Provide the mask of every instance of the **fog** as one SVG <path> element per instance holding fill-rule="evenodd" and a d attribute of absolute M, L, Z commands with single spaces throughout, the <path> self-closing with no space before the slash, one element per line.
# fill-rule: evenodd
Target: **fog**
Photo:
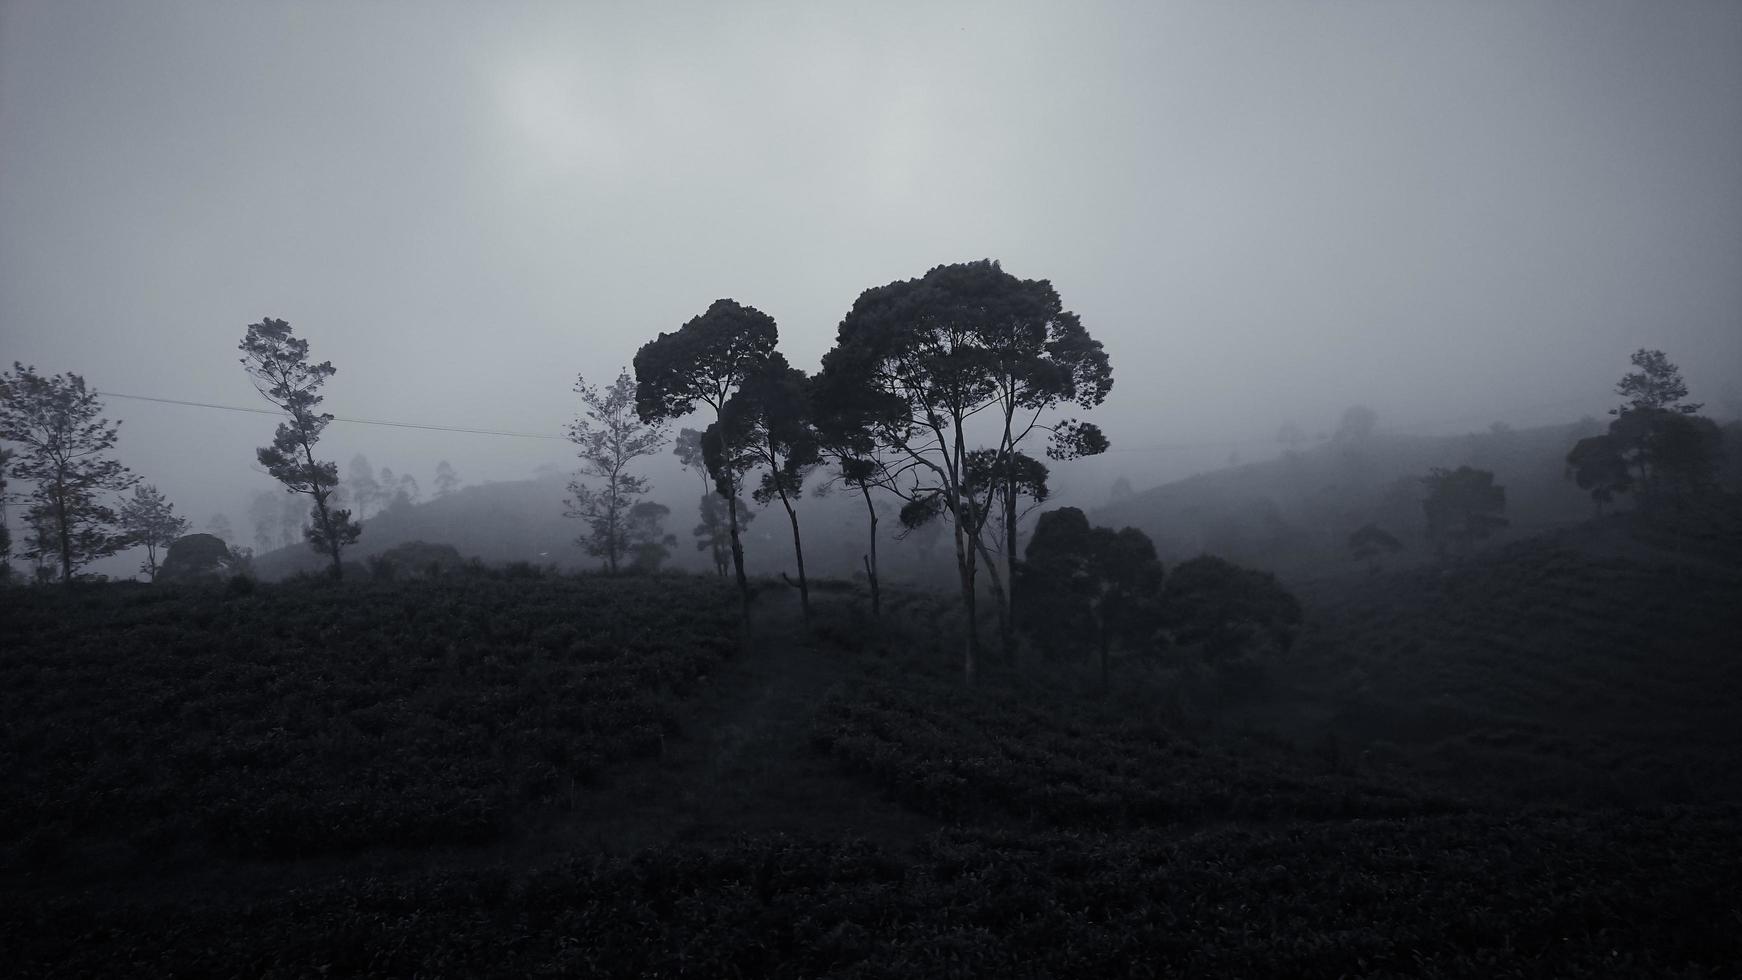
<path fill-rule="evenodd" d="M 859 292 L 945 263 L 990 257 L 1021 278 L 1048 278 L 1111 355 L 1116 385 L 1094 418 L 1113 442 L 1106 457 L 1060 466 L 1060 482 L 1096 495 L 1118 474 L 1143 487 L 1224 462 L 1273 454 L 1280 424 L 1324 432 L 1347 405 L 1372 405 L 1384 430 L 1439 433 L 1601 416 L 1634 348 L 1662 348 L 1682 367 L 1697 401 L 1736 399 L 1742 345 L 1742 6 L 1730 3 L 749 5 L 218 4 L 32 2 L 0 4 L 0 359 L 80 374 L 105 393 L 267 409 L 236 362 L 246 324 L 280 316 L 338 369 L 323 407 L 341 417 L 540 435 L 536 438 L 334 423 L 320 449 L 342 467 L 359 452 L 424 484 L 445 458 L 469 485 L 576 465 L 561 430 L 579 411 L 575 376 L 605 383 L 649 340 L 728 296 L 772 314 L 792 364 L 813 371 Z M 107 415 L 125 420 L 117 454 L 200 526 L 222 511 L 245 540 L 247 497 L 275 485 L 253 461 L 275 425 L 267 416 L 110 397 Z M 661 463 L 653 493 L 672 505 L 679 533 L 691 523 L 695 479 Z M 95 570 L 131 574 L 117 558 Z"/>

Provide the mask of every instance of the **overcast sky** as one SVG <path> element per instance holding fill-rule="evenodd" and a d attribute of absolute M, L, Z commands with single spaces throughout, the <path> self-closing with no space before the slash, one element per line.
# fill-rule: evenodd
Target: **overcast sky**
<path fill-rule="evenodd" d="M 1170 444 L 1223 441 L 1259 452 L 1285 420 L 1325 430 L 1347 404 L 1365 402 L 1397 428 L 1561 421 L 1603 410 L 1633 348 L 1665 348 L 1708 402 L 1735 394 L 1742 353 L 1742 4 L 1731 2 L 763 4 L 101 3 L 0 1 L 0 358 L 80 373 L 102 391 L 257 406 L 234 349 L 249 322 L 281 316 L 338 368 L 324 407 L 340 415 L 554 434 L 576 413 L 575 374 L 606 381 L 644 343 L 728 295 L 774 315 L 792 363 L 813 370 L 859 291 L 945 263 L 991 256 L 1020 277 L 1050 279 L 1111 355 L 1117 384 L 1099 418 L 1138 481 L 1177 472 Z M 242 527 L 246 494 L 272 484 L 248 468 L 271 419 L 111 399 L 125 460 L 202 524 L 217 509 Z M 357 450 L 428 482 L 436 459 L 450 458 L 468 480 L 520 478 L 544 461 L 570 466 L 567 444 L 333 425 L 327 454 L 344 462 Z"/>

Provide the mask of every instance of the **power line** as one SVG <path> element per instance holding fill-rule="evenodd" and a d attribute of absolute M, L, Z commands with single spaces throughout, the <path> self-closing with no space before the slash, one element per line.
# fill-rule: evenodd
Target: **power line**
<path fill-rule="evenodd" d="M 347 423 L 508 437 L 568 441 L 562 436 L 510 431 L 450 426 L 347 417 L 334 415 L 333 420 Z M 283 416 L 284 412 L 266 409 L 109 392 L 97 391 L 98 396 L 107 397 L 263 415 Z"/>

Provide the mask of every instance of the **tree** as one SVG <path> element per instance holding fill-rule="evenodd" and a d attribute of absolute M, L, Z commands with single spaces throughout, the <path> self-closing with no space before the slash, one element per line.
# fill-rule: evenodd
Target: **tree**
<path fill-rule="evenodd" d="M 1428 492 L 1422 504 L 1426 522 L 1426 537 L 1443 560 L 1449 544 L 1464 549 L 1510 523 L 1502 516 L 1506 507 L 1505 488 L 1494 483 L 1494 474 L 1490 471 L 1461 466 L 1454 470 L 1435 468 L 1422 481 Z"/>
<path fill-rule="evenodd" d="M 447 460 L 441 460 L 437 466 L 434 480 L 437 498 L 443 498 L 451 494 L 458 488 L 460 481 L 454 468 Z"/>
<path fill-rule="evenodd" d="M 330 361 L 310 364 L 307 340 L 294 337 L 288 321 L 268 318 L 249 326 L 239 347 L 242 364 L 261 395 L 288 416 L 276 429 L 273 444 L 256 451 L 261 465 L 291 493 L 308 495 L 313 500 L 312 525 L 304 533 L 311 548 L 330 557 L 334 579 L 343 578 L 342 550 L 359 539 L 362 527 L 351 519 L 351 511 L 330 506 L 332 493 L 339 483 L 336 463 L 317 461 L 312 450 L 332 416 L 314 411 L 324 398 L 317 391 L 337 372 Z"/>
<path fill-rule="evenodd" d="M 418 483 L 410 473 L 406 473 L 399 476 L 396 491 L 396 503 L 402 500 L 406 504 L 414 504 L 419 500 L 421 491 Z"/>
<path fill-rule="evenodd" d="M 78 568 L 128 547 L 127 536 L 115 530 L 117 513 L 99 501 L 99 492 L 124 492 L 138 481 L 125 466 L 108 456 L 116 442 L 120 424 L 101 417 L 102 404 L 78 374 L 43 377 L 16 361 L 12 371 L 0 376 L 0 439 L 20 446 L 12 475 L 34 483 L 27 519 L 33 528 L 28 555 L 44 565 L 51 556 L 58 560 L 62 580 L 70 585 Z"/>
<path fill-rule="evenodd" d="M 187 532 L 191 522 L 174 514 L 174 506 L 151 484 L 135 486 L 132 498 L 123 502 L 120 511 L 120 525 L 133 544 L 146 546 L 148 556 L 139 569 L 155 581 L 159 570 L 156 553 Z"/>
<path fill-rule="evenodd" d="M 0 585 L 9 584 L 13 572 L 10 563 L 12 552 L 12 540 L 9 522 L 8 507 L 11 498 L 8 489 L 7 472 L 14 455 L 12 451 L 0 446 Z"/>
<path fill-rule="evenodd" d="M 700 550 L 704 544 L 712 550 L 711 555 L 714 565 L 723 578 L 726 572 L 730 544 L 722 506 L 710 506 L 706 500 L 713 496 L 712 482 L 702 448 L 702 431 L 686 427 L 680 430 L 674 442 L 674 453 L 684 467 L 699 475 L 703 487 L 702 524 L 695 529 L 696 536 L 704 540 L 697 543 Z M 717 529 L 710 521 L 720 521 Z"/>
<path fill-rule="evenodd" d="M 359 521 L 366 519 L 370 507 L 382 502 L 385 495 L 382 485 L 377 479 L 371 463 L 363 454 L 359 453 L 353 457 L 348 466 L 347 482 L 350 487 L 352 498 L 358 509 L 357 517 Z"/>
<path fill-rule="evenodd" d="M 1403 545 L 1395 537 L 1375 524 L 1368 523 L 1350 534 L 1347 544 L 1353 558 L 1358 561 L 1365 561 L 1369 563 L 1369 574 L 1376 575 L 1379 571 L 1381 558 L 1402 551 Z"/>
<path fill-rule="evenodd" d="M 1589 492 L 1600 516 L 1604 507 L 1613 501 L 1616 494 L 1631 492 L 1634 478 L 1616 437 L 1605 433 L 1579 440 L 1566 457 L 1566 477 L 1575 481 L 1579 488 Z"/>
<path fill-rule="evenodd" d="M 758 369 L 747 376 L 737 392 L 725 404 L 717 422 L 703 434 L 704 458 L 714 470 L 721 466 L 743 470 L 760 467 L 765 471 L 751 497 L 761 506 L 779 499 L 788 515 L 795 553 L 802 614 L 807 623 L 812 617 L 799 521 L 793 502 L 801 496 L 807 475 L 822 462 L 808 397 L 809 381 L 803 372 L 790 367 L 782 354 L 773 351 Z M 724 452 L 726 446 L 738 447 L 737 455 L 729 460 Z M 721 486 L 722 495 L 737 482 L 729 481 Z"/>
<path fill-rule="evenodd" d="M 1162 592 L 1163 627 L 1173 646 L 1201 649 L 1204 658 L 1230 666 L 1249 654 L 1285 652 L 1292 644 L 1304 617 L 1298 600 L 1278 583 L 1272 574 L 1239 566 L 1218 557 L 1206 555 L 1176 565 Z"/>
<path fill-rule="evenodd" d="M 1018 573 L 1015 608 L 1020 625 L 1045 648 L 1057 653 L 1092 637 L 1098 655 L 1103 693 L 1109 689 L 1109 657 L 1114 642 L 1136 647 L 1147 641 L 1156 627 L 1163 570 L 1150 539 L 1139 530 L 1091 527 L 1082 511 L 1068 506 L 1041 514 Z"/>
<path fill-rule="evenodd" d="M 222 513 L 214 513 L 208 521 L 205 530 L 229 544 L 235 534 L 227 517 Z"/>
<path fill-rule="evenodd" d="M 1630 358 L 1636 370 L 1624 375 L 1614 390 L 1629 400 L 1609 412 L 1613 417 L 1605 434 L 1580 439 L 1567 456 L 1566 476 L 1591 493 L 1599 511 L 1619 493 L 1636 493 L 1642 506 L 1662 500 L 1679 500 L 1712 487 L 1722 453 L 1722 435 L 1714 422 L 1698 415 L 1699 403 L 1682 404 L 1689 391 L 1677 368 L 1662 351 L 1639 349 Z"/>
<path fill-rule="evenodd" d="M 724 498 L 710 490 L 702 495 L 699 508 L 700 521 L 693 530 L 697 550 L 711 553 L 717 574 L 722 578 L 727 577 L 730 553 L 729 519 L 725 513 L 726 506 Z M 735 502 L 737 527 L 743 532 L 757 515 L 744 504 L 741 498 Z"/>
<path fill-rule="evenodd" d="M 767 314 L 729 299 L 721 299 L 673 333 L 663 333 L 640 349 L 634 358 L 637 414 L 647 424 L 666 422 L 691 414 L 700 402 L 714 411 L 716 425 L 727 401 L 774 352 L 778 339 L 777 325 Z M 750 592 L 744 566 L 737 506 L 725 507 L 732 558 L 747 625 Z M 740 493 L 735 477 L 728 473 L 728 484 L 717 489 L 725 500 L 736 501 Z M 737 448 L 728 443 L 723 445 L 723 457 L 734 457 Z"/>
<path fill-rule="evenodd" d="M 1697 414 L 1701 404 L 1677 404 L 1690 393 L 1677 366 L 1667 360 L 1667 356 L 1663 351 L 1640 348 L 1629 358 L 1636 370 L 1625 375 L 1616 385 L 1616 393 L 1628 398 L 1627 402 L 1610 411 L 1611 415 L 1622 416 L 1634 411 L 1669 411 L 1687 415 Z"/>
<path fill-rule="evenodd" d="M 629 554 L 632 558 L 631 569 L 643 573 L 657 572 L 677 543 L 676 536 L 665 533 L 663 524 L 670 511 L 665 505 L 650 501 L 641 501 L 629 508 L 626 535 Z"/>
<path fill-rule="evenodd" d="M 968 627 L 964 641 L 964 676 L 972 684 L 977 657 L 975 584 L 980 561 L 986 564 L 1007 647 L 1010 642 L 1007 592 L 974 518 L 985 504 L 966 483 L 969 434 L 977 419 L 989 419 L 996 428 L 995 472 L 1002 483 L 1013 479 L 1014 452 L 1036 430 L 1050 433 L 1049 458 L 1068 459 L 1104 451 L 1108 443 L 1097 427 L 1070 418 L 1042 421 L 1050 409 L 1069 403 L 1086 409 L 1102 402 L 1113 381 L 1107 356 L 1073 314 L 1063 310 L 1049 282 L 1016 279 L 988 260 L 933 268 L 924 277 L 865 290 L 838 327 L 836 346 L 823 359 L 823 397 L 835 406 L 844 406 L 885 446 L 912 463 L 917 482 L 899 491 L 906 497 L 936 496 L 953 524 L 958 577 Z M 1006 556 L 1015 555 L 1016 515 L 1006 513 Z"/>
<path fill-rule="evenodd" d="M 604 558 L 609 573 L 617 574 L 620 560 L 629 552 L 628 515 L 650 487 L 646 478 L 627 471 L 636 459 L 657 453 L 668 437 L 663 421 L 643 422 L 636 413 L 636 384 L 625 369 L 610 386 L 602 390 L 579 378 L 574 390 L 582 396 L 584 415 L 569 426 L 568 437 L 577 445 L 582 467 L 568 486 L 573 497 L 565 501 L 565 516 L 583 519 L 588 523 L 588 533 L 577 540 L 592 555 Z M 597 481 L 598 486 L 588 485 L 587 480 Z"/>

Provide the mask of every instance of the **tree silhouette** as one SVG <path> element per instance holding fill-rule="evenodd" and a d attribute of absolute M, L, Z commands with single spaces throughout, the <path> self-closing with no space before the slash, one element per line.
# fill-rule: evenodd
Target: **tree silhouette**
<path fill-rule="evenodd" d="M 238 349 L 244 353 L 241 362 L 260 394 L 286 414 L 287 420 L 278 425 L 272 445 L 257 450 L 258 461 L 290 492 L 312 497 L 314 523 L 304 532 L 311 547 L 331 558 L 333 578 L 343 578 L 342 550 L 357 540 L 362 528 L 352 520 L 350 511 L 331 506 L 330 498 L 339 481 L 336 463 L 317 461 L 312 450 L 332 416 L 314 410 L 324 398 L 316 392 L 337 372 L 330 362 L 310 363 L 307 340 L 294 337 L 290 325 L 285 320 L 268 318 L 249 326 Z"/>
<path fill-rule="evenodd" d="M 664 505 L 650 501 L 640 501 L 628 510 L 626 535 L 632 570 L 644 573 L 657 572 L 677 542 L 676 536 L 664 532 L 664 521 L 671 511 Z"/>
<path fill-rule="evenodd" d="M 1443 559 L 1450 545 L 1464 550 L 1475 542 L 1486 538 L 1509 523 L 1502 515 L 1506 507 L 1505 488 L 1494 483 L 1494 474 L 1490 471 L 1461 466 L 1454 470 L 1435 468 L 1422 481 L 1428 492 L 1422 504 L 1426 522 L 1426 537 L 1436 550 L 1436 554 Z"/>
<path fill-rule="evenodd" d="M 434 481 L 437 499 L 443 498 L 451 494 L 458 488 L 460 480 L 453 466 L 446 460 L 441 460 L 437 465 Z"/>
<path fill-rule="evenodd" d="M 347 482 L 350 486 L 352 500 L 356 504 L 358 521 L 366 518 L 370 507 L 382 502 L 386 494 L 367 457 L 360 453 L 353 457 L 349 464 Z"/>
<path fill-rule="evenodd" d="M 157 552 L 187 532 L 190 522 L 186 519 L 175 515 L 173 505 L 151 484 L 135 486 L 132 499 L 124 500 L 120 509 L 120 525 L 132 543 L 146 547 L 147 557 L 140 570 L 146 573 L 154 582 L 158 574 Z"/>
<path fill-rule="evenodd" d="M 571 496 L 565 503 L 565 516 L 586 520 L 589 531 L 577 541 L 592 555 L 603 558 L 610 574 L 618 573 L 620 560 L 630 551 L 628 514 L 650 487 L 646 478 L 628 472 L 635 460 L 657 453 L 667 439 L 662 421 L 644 422 L 636 415 L 636 383 L 625 370 L 604 390 L 578 379 L 574 390 L 580 394 L 585 407 L 583 416 L 570 425 L 567 436 L 577 447 L 582 467 L 568 486 Z"/>
<path fill-rule="evenodd" d="M 764 506 L 778 498 L 789 519 L 797 568 L 802 614 L 807 622 L 812 618 L 799 520 L 793 502 L 801 496 L 807 475 L 822 463 L 818 440 L 812 425 L 808 393 L 809 381 L 803 372 L 790 367 L 781 353 L 773 352 L 756 372 L 751 373 L 723 408 L 718 421 L 703 434 L 704 458 L 713 469 L 726 464 L 725 446 L 739 447 L 729 466 L 741 473 L 753 467 L 765 470 L 759 484 L 752 492 L 752 499 Z"/>
<path fill-rule="evenodd" d="M 700 506 L 702 522 L 696 529 L 696 536 L 702 540 L 697 547 L 711 549 L 712 562 L 722 578 L 726 574 L 730 545 L 723 505 L 710 506 L 707 499 L 713 497 L 712 479 L 702 449 L 702 431 L 686 427 L 680 430 L 674 442 L 674 453 L 684 467 L 698 474 L 703 487 L 703 501 Z"/>
<path fill-rule="evenodd" d="M 32 530 L 26 554 L 42 568 L 51 558 L 58 560 L 62 580 L 70 585 L 78 568 L 128 547 L 127 535 L 116 532 L 117 514 L 97 498 L 100 492 L 124 492 L 138 481 L 125 466 L 108 456 L 116 442 L 120 424 L 101 417 L 102 404 L 78 374 L 44 377 L 33 368 L 14 362 L 13 370 L 0 376 L 0 439 L 19 446 L 11 474 L 34 483 L 26 519 Z"/>
<path fill-rule="evenodd" d="M 763 312 L 728 299 L 721 299 L 673 333 L 662 333 L 638 351 L 634 360 L 637 412 L 644 423 L 666 422 L 688 415 L 701 403 L 714 410 L 716 425 L 727 401 L 773 353 L 779 336 L 775 321 Z M 747 625 L 749 596 L 738 517 L 738 506 L 725 507 L 733 562 Z M 718 488 L 724 500 L 737 501 L 739 490 L 736 473 L 728 473 L 728 484 Z M 727 443 L 722 446 L 722 457 L 734 458 L 738 448 Z"/>
<path fill-rule="evenodd" d="M 1102 401 L 1111 384 L 1110 366 L 1099 344 L 1088 337 L 1075 315 L 1063 311 L 1049 282 L 1016 279 L 990 260 L 935 267 L 920 279 L 895 282 L 863 292 L 838 328 L 836 345 L 823 358 L 823 399 L 848 407 L 881 444 L 911 463 L 915 484 L 900 491 L 912 502 L 934 496 L 952 521 L 959 584 L 965 615 L 964 676 L 971 684 L 977 671 L 976 578 L 981 561 L 986 564 L 1007 642 L 1009 625 L 1006 589 L 981 535 L 983 506 L 966 479 L 970 426 L 986 412 L 997 422 L 996 473 L 1005 481 L 1017 446 L 1036 430 L 1050 433 L 1049 457 L 1063 459 L 1104 451 L 1107 441 L 1096 427 L 1069 418 L 1043 422 L 1045 411 L 1071 401 L 1084 409 Z M 1014 534 L 1014 514 L 1006 526 Z"/>
<path fill-rule="evenodd" d="M 1109 655 L 1114 642 L 1135 646 L 1145 643 L 1159 622 L 1157 601 L 1163 582 L 1163 570 L 1150 539 L 1139 530 L 1127 527 L 1121 530 L 1091 526 L 1082 511 L 1067 506 L 1040 515 L 1018 574 L 1015 609 L 1020 626 L 1046 650 L 1059 654 L 1091 638 L 1098 655 L 1103 693 L 1109 688 Z"/>

